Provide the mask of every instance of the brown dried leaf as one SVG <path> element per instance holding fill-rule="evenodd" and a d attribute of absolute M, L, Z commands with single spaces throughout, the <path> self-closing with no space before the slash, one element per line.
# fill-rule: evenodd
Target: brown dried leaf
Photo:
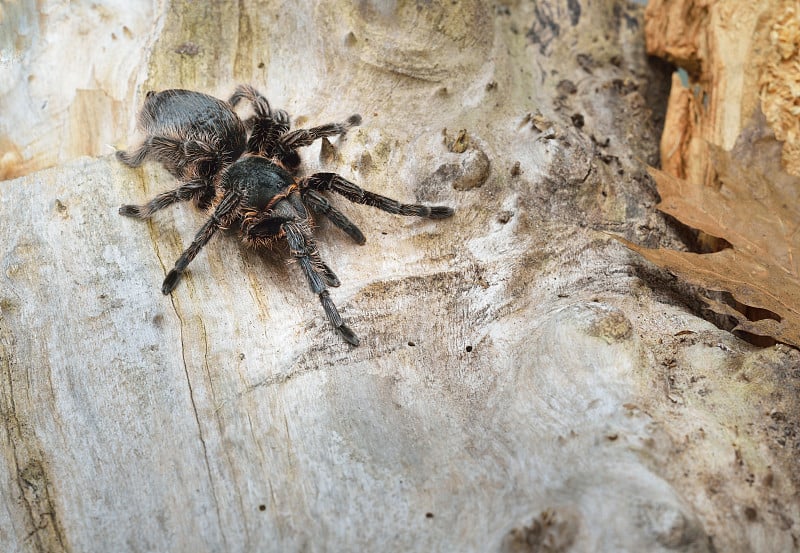
<path fill-rule="evenodd" d="M 715 253 L 700 254 L 663 249 L 644 248 L 623 239 L 619 240 L 652 262 L 697 285 L 713 290 L 729 292 L 739 302 L 748 306 L 767 310 L 776 316 L 754 321 L 729 306 L 713 301 L 707 302 L 716 312 L 737 316 L 739 330 L 771 338 L 800 347 L 800 277 L 797 253 L 800 248 L 800 212 L 797 207 L 800 190 L 800 180 L 781 171 L 781 144 L 766 132 L 762 119 L 743 133 L 732 151 L 728 152 L 714 146 L 709 147 L 720 187 L 715 188 L 678 179 L 655 169 L 650 170 L 657 184 L 662 200 L 658 208 L 686 224 L 727 241 L 732 247 Z"/>

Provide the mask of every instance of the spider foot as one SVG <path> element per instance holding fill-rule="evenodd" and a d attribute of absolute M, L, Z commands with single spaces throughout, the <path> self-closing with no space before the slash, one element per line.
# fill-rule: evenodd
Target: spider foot
<path fill-rule="evenodd" d="M 358 346 L 360 342 L 359 338 L 355 334 L 350 328 L 343 324 L 337 328 L 338 333 L 350 344 L 354 346 Z"/>
<path fill-rule="evenodd" d="M 142 206 L 125 204 L 121 206 L 118 211 L 119 214 L 127 217 L 140 218 L 146 218 L 150 215 L 143 212 Z"/>
<path fill-rule="evenodd" d="M 442 219 L 450 217 L 454 214 L 454 210 L 452 208 L 444 206 L 430 206 L 430 213 L 427 218 L 436 219 Z"/>
<path fill-rule="evenodd" d="M 148 152 L 147 143 L 135 151 L 131 152 L 124 150 L 118 150 L 115 152 L 115 156 L 119 161 L 128 166 L 134 168 L 141 166 Z"/>
<path fill-rule="evenodd" d="M 336 307 L 331 299 L 327 290 L 323 290 L 319 295 L 320 300 L 330 322 L 336 329 L 339 334 L 349 343 L 354 346 L 358 346 L 360 342 L 358 338 L 352 330 L 346 325 L 344 323 Z"/>
<path fill-rule="evenodd" d="M 172 269 L 167 275 L 162 285 L 162 293 L 165 295 L 169 295 L 175 288 L 180 280 L 182 273 L 174 269 Z"/>

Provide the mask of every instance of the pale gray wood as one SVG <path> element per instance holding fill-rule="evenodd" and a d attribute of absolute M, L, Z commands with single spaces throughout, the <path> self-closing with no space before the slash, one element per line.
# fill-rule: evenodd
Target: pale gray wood
<path fill-rule="evenodd" d="M 369 242 L 359 247 L 329 224 L 319 224 L 320 250 L 343 281 L 331 294 L 363 344 L 353 349 L 334 334 L 297 269 L 275 253 L 247 250 L 230 234 L 213 238 L 170 298 L 160 294 L 160 281 L 204 219 L 188 205 L 175 206 L 144 223 L 118 216 L 119 204 L 144 201 L 173 183 L 156 165 L 130 171 L 108 154 L 77 159 L 0 184 L 0 493 L 0 544 L 11 551 L 789 551 L 798 538 L 796 438 L 798 352 L 781 346 L 759 350 L 692 314 L 694 296 L 608 238 L 612 230 L 641 242 L 679 244 L 674 232 L 653 210 L 655 196 L 641 161 L 655 162 L 658 136 L 648 105 L 656 100 L 660 75 L 645 63 L 638 10 L 595 4 L 509 4 L 509 15 L 486 2 L 425 6 L 401 2 L 284 6 L 275 1 L 200 8 L 198 3 L 142 4 L 139 13 L 151 13 L 153 56 L 127 60 L 127 78 L 140 85 L 146 67 L 150 78 L 109 122 L 120 148 L 135 142 L 128 127 L 146 89 L 182 86 L 227 96 L 238 81 L 252 82 L 306 126 L 360 113 L 365 124 L 335 144 L 335 156 L 321 163 L 317 145 L 304 153 L 308 170 L 331 169 L 387 196 L 455 206 L 455 218 L 439 222 L 404 219 L 333 199 L 364 230 Z M 443 129 L 451 140 L 465 128 L 471 144 L 464 154 L 447 151 Z M 101 50 L 90 51 L 97 65 L 112 63 Z M 572 124 L 576 112 L 586 120 L 583 129 Z"/>

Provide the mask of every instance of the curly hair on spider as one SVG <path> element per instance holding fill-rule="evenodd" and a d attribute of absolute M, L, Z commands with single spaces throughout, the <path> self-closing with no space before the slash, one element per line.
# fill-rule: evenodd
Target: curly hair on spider
<path fill-rule="evenodd" d="M 240 85 L 227 102 L 199 92 L 177 89 L 148 93 L 138 119 L 139 127 L 146 135 L 142 144 L 134 151 L 117 151 L 117 159 L 131 167 L 137 167 L 149 158 L 160 163 L 180 181 L 176 188 L 162 193 L 143 205 L 124 205 L 118 210 L 122 215 L 142 219 L 177 202 L 191 200 L 210 215 L 164 279 L 161 292 L 168 295 L 175 289 L 188 265 L 219 229 L 235 227 L 244 243 L 262 247 L 279 240 L 286 241 L 291 256 L 296 259 L 312 291 L 318 296 L 330 323 L 348 343 L 357 346 L 360 340 L 344 322 L 330 296 L 328 288 L 340 286 L 339 279 L 321 257 L 316 247 L 310 211 L 325 217 L 360 245 L 367 240 L 356 226 L 322 194 L 331 190 L 352 202 L 372 206 L 392 214 L 441 219 L 454 215 L 450 207 L 403 203 L 363 189 L 335 173 L 317 173 L 303 177 L 297 176 L 301 161 L 297 150 L 321 138 L 342 135 L 362 122 L 360 115 L 353 115 L 343 122 L 292 130 L 287 112 L 272 109 L 266 98 L 249 85 Z M 242 100 L 249 102 L 253 114 L 242 120 L 235 110 Z"/>

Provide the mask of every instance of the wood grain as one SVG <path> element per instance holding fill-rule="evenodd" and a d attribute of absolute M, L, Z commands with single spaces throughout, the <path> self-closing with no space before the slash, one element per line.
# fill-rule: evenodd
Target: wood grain
<path fill-rule="evenodd" d="M 372 190 L 402 200 L 451 205 L 457 214 L 448 221 L 418 221 L 335 201 L 365 232 L 368 243 L 358 247 L 331 225 L 317 225 L 321 251 L 343 282 L 331 295 L 362 342 L 353 349 L 334 334 L 297 269 L 277 252 L 248 251 L 231 234 L 214 237 L 169 298 L 158 291 L 164 275 L 204 219 L 188 205 L 174 206 L 145 223 L 118 216 L 119 204 L 144 201 L 174 184 L 159 166 L 130 170 L 108 155 L 67 147 L 58 161 L 21 166 L 18 179 L 0 182 L 0 539 L 4 551 L 787 551 L 797 537 L 796 419 L 797 352 L 786 348 L 756 349 L 692 313 L 700 301 L 665 275 L 634 268 L 631 254 L 606 235 L 611 230 L 638 242 L 679 243 L 674 229 L 653 209 L 656 198 L 643 164 L 658 161 L 658 123 L 667 77 L 645 57 L 642 10 L 603 3 L 323 3 L 243 2 L 219 4 L 178 1 L 169 4 L 134 2 L 136 18 L 98 1 L 70 28 L 60 5 L 34 23 L 92 63 L 63 64 L 81 84 L 36 88 L 48 66 L 46 41 L 31 42 L 4 105 L 69 97 L 81 87 L 80 109 L 53 112 L 45 125 L 62 143 L 97 145 L 78 123 L 100 97 L 94 120 L 120 149 L 135 142 L 132 123 L 146 90 L 181 86 L 226 97 L 240 81 L 253 83 L 304 127 L 361 113 L 365 122 L 321 157 L 317 145 L 303 153 L 307 171 L 334 170 Z M 78 22 L 92 20 L 126 44 L 124 61 L 103 48 L 88 48 Z M 469 144 L 463 153 L 449 151 L 443 139 L 465 129 Z"/>

